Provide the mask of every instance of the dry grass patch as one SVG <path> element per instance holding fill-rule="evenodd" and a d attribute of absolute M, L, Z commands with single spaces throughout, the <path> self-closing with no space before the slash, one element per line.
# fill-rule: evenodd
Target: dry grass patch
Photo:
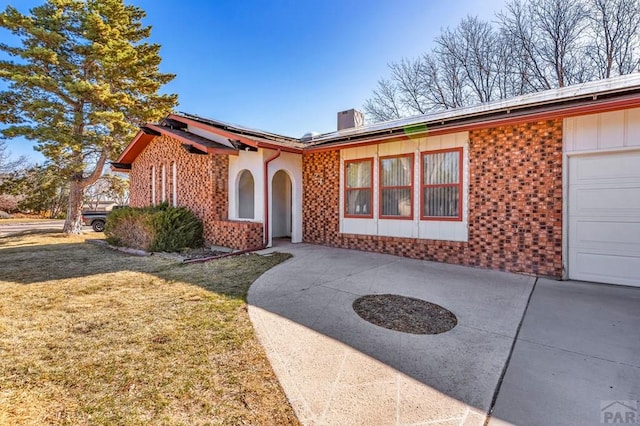
<path fill-rule="evenodd" d="M 84 243 L 84 237 L 70 238 L 55 234 L 0 238 L 0 335 L 0 424 L 298 424 L 254 334 L 246 309 L 245 295 L 249 285 L 263 272 L 286 259 L 289 255 L 279 254 L 268 257 L 245 255 L 202 264 L 186 265 L 162 258 L 129 256 Z"/>

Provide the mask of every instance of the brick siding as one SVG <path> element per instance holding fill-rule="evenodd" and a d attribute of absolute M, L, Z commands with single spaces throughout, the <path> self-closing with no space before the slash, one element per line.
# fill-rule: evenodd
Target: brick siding
<path fill-rule="evenodd" d="M 155 177 L 156 203 L 160 203 L 162 199 L 162 166 L 165 166 L 165 200 L 172 204 L 173 161 L 177 167 L 177 205 L 189 208 L 203 221 L 205 242 L 209 244 L 218 244 L 215 240 L 216 228 L 212 221 L 226 220 L 228 216 L 228 198 L 227 194 L 228 166 L 228 156 L 220 155 L 199 155 L 187 153 L 181 146 L 181 142 L 167 136 L 155 137 L 133 163 L 130 175 L 130 206 L 135 207 L 147 206 L 152 204 L 152 165 L 156 170 Z"/>
<path fill-rule="evenodd" d="M 303 159 L 303 240 L 306 242 L 472 266 L 560 278 L 562 273 L 562 119 L 513 125 L 470 132 L 469 155 L 469 193 L 468 242 L 459 242 L 347 234 L 339 233 L 339 183 L 340 155 L 338 151 L 304 154 Z"/>
<path fill-rule="evenodd" d="M 263 224 L 258 222 L 238 221 L 212 221 L 211 225 L 213 230 L 213 239 L 216 245 L 242 250 L 264 248 L 263 237 Z"/>

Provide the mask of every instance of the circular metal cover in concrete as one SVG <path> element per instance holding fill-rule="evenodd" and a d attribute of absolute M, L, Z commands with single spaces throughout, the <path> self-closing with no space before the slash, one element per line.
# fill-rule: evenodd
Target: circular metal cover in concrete
<path fill-rule="evenodd" d="M 421 299 L 390 294 L 382 294 L 380 295 L 365 295 L 355 300 L 352 305 L 355 312 L 363 319 L 373 324 L 387 329 L 414 334 L 439 334 L 450 330 L 457 325 L 457 318 L 452 312 L 440 306 Z"/>

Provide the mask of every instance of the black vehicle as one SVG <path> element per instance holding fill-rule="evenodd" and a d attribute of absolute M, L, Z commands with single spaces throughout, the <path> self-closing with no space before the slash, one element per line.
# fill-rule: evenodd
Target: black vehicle
<path fill-rule="evenodd" d="M 85 225 L 90 226 L 96 232 L 102 232 L 104 231 L 107 218 L 109 211 L 82 211 L 82 219 Z M 114 206 L 113 209 L 121 208 L 124 206 Z"/>

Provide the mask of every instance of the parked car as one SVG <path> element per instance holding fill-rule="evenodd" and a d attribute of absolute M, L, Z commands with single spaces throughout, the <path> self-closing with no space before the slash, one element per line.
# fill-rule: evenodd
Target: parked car
<path fill-rule="evenodd" d="M 82 211 L 82 219 L 85 225 L 90 226 L 96 232 L 102 232 L 104 231 L 107 218 L 109 211 Z M 120 208 L 124 206 L 114 206 L 113 209 Z"/>

